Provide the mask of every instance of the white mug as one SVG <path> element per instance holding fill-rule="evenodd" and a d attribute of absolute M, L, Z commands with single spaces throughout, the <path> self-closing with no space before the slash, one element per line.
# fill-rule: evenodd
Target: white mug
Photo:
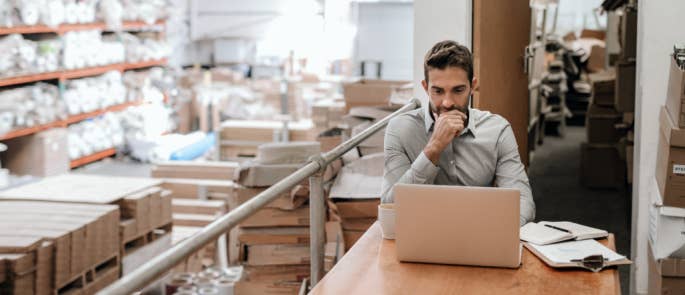
<path fill-rule="evenodd" d="M 395 239 L 395 215 L 394 204 L 390 203 L 386 203 L 378 205 L 378 219 L 381 226 L 382 232 L 382 237 L 385 239 Z"/>

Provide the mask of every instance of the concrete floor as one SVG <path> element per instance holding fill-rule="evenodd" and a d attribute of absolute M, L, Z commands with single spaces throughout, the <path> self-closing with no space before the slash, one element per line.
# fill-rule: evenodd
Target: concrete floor
<path fill-rule="evenodd" d="M 562 138 L 553 136 L 546 136 L 543 145 L 537 147 L 529 169 L 529 176 L 536 205 L 536 221 L 570 221 L 606 230 L 615 235 L 618 253 L 630 257 L 630 240 L 631 194 L 628 189 L 616 190 L 604 190 L 588 189 L 581 186 L 579 177 L 580 161 L 580 143 L 586 140 L 585 127 L 575 127 L 568 127 L 566 136 Z M 628 295 L 630 266 L 620 266 L 619 270 L 622 293 Z"/>

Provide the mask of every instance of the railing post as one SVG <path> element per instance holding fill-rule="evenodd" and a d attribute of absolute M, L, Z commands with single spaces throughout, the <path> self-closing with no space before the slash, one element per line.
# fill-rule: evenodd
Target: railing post
<path fill-rule="evenodd" d="M 312 288 L 322 279 L 324 273 L 324 258 L 325 236 L 325 218 L 326 214 L 325 203 L 325 197 L 323 185 L 323 176 L 324 166 L 315 174 L 309 177 L 309 186 L 310 194 L 309 198 L 310 214 L 310 278 Z"/>

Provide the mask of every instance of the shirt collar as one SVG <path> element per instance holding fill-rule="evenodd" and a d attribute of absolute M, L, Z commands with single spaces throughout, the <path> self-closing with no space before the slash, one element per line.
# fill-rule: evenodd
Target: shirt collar
<path fill-rule="evenodd" d="M 474 137 L 476 136 L 475 119 L 475 113 L 469 105 L 468 110 L 468 119 L 467 117 L 468 122 L 467 127 L 463 130 L 459 136 L 461 136 L 470 132 Z M 430 110 L 430 103 L 426 103 L 423 107 L 424 113 L 424 117 L 425 129 L 427 133 L 432 132 L 434 124 L 434 120 Z"/>

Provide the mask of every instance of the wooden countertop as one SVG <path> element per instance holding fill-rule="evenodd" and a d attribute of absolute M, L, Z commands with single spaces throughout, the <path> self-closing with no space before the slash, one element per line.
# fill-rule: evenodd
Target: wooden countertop
<path fill-rule="evenodd" d="M 521 268 L 515 270 L 509 269 L 445 265 L 399 262 L 396 257 L 394 240 L 382 240 L 380 226 L 377 221 L 309 294 L 483 294 L 620 294 L 620 286 L 617 268 L 610 268 L 597 273 L 574 269 L 559 270 L 549 267 L 524 247 Z M 614 250 L 614 238 L 611 234 L 608 239 L 599 240 L 603 244 Z"/>

